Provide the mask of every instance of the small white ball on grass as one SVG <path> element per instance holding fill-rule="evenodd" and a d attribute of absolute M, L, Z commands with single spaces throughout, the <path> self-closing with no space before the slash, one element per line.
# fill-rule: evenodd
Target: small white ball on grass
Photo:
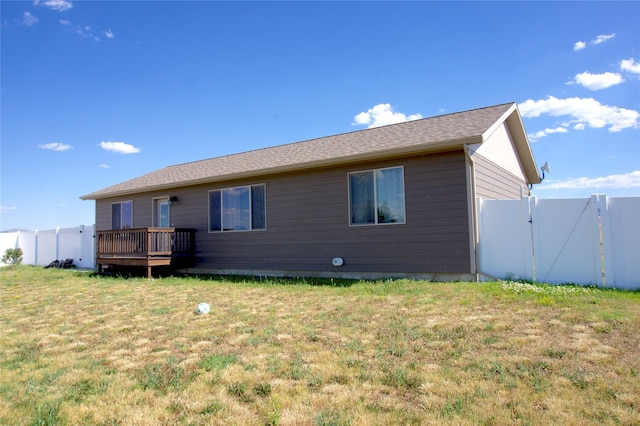
<path fill-rule="evenodd" d="M 197 314 L 207 314 L 210 312 L 210 308 L 209 304 L 203 302 L 198 305 L 196 311 Z"/>

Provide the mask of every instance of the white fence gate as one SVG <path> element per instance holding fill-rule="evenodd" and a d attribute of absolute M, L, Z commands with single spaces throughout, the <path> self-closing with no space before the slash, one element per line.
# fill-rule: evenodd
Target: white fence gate
<path fill-rule="evenodd" d="M 79 268 L 94 269 L 95 263 L 94 226 L 80 226 L 73 228 L 59 228 L 52 230 L 34 231 L 23 231 L 8 233 L 0 233 L 0 253 L 4 254 L 7 249 L 21 248 L 23 252 L 23 264 L 42 266 L 47 266 L 53 261 L 58 260 L 73 259 L 74 265 Z"/>
<path fill-rule="evenodd" d="M 549 283 L 572 283 L 629 289 L 640 289 L 640 197 L 617 198 L 596 195 L 586 199 L 538 199 L 534 197 L 517 200 L 478 200 L 479 224 L 478 269 L 482 274 L 503 278 L 509 276 Z"/>

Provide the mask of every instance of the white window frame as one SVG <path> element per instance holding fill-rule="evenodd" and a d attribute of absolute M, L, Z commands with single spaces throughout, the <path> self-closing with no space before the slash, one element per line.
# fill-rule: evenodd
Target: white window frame
<path fill-rule="evenodd" d="M 406 224 L 406 197 L 404 171 L 404 166 L 392 166 L 386 167 L 355 171 L 347 173 L 348 199 L 348 219 L 350 227 L 375 226 L 396 225 Z M 379 222 L 377 181 L 376 172 L 393 169 L 401 169 L 402 201 L 402 221 L 388 222 Z M 373 195 L 374 223 L 352 223 L 352 212 L 351 175 L 356 174 L 366 173 L 369 172 L 373 174 Z"/>
<path fill-rule="evenodd" d="M 111 203 L 111 224 L 112 230 L 131 229 L 135 228 L 134 227 L 134 221 L 133 200 L 126 200 L 122 201 Z M 123 227 L 122 214 L 122 204 L 124 204 L 125 203 L 130 203 L 131 205 L 131 226 L 132 227 L 128 228 Z M 113 206 L 115 205 L 119 205 L 120 207 L 120 224 L 119 228 L 115 229 L 113 229 L 113 220 L 114 222 L 113 213 Z"/>
<path fill-rule="evenodd" d="M 168 211 L 168 227 L 172 227 L 171 224 L 171 209 L 170 196 L 165 196 L 163 197 L 154 197 L 152 200 L 152 222 L 154 227 L 161 227 L 158 222 L 158 218 L 159 212 L 158 210 L 160 202 L 167 202 L 169 208 Z"/>
<path fill-rule="evenodd" d="M 209 190 L 207 199 L 208 207 L 208 233 L 215 233 L 246 232 L 259 231 L 265 231 L 267 228 L 266 205 L 267 196 L 266 183 L 261 183 L 259 184 L 243 185 Z M 224 225 L 223 221 L 224 217 L 223 192 L 228 191 L 241 189 L 245 188 L 249 190 L 249 229 L 224 229 Z M 253 187 L 262 187 L 264 200 L 263 199 L 264 209 L 263 213 L 264 217 L 264 226 L 261 228 L 253 228 L 253 209 L 251 192 Z M 216 192 L 220 193 L 220 230 L 211 230 L 211 224 L 212 213 L 211 210 L 211 193 Z"/>

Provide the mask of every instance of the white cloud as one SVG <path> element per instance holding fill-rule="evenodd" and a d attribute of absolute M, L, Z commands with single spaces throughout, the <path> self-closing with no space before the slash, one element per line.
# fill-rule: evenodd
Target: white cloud
<path fill-rule="evenodd" d="M 82 25 L 74 24 L 66 19 L 60 19 L 59 22 L 62 25 L 69 28 L 69 30 L 74 32 L 81 37 L 93 40 L 97 42 L 101 41 L 100 35 L 103 35 L 108 38 L 111 39 L 115 37 L 115 34 L 110 29 L 105 31 L 93 29 L 90 25 Z"/>
<path fill-rule="evenodd" d="M 13 211 L 17 210 L 17 207 L 13 206 L 0 206 L 0 211 Z"/>
<path fill-rule="evenodd" d="M 422 118 L 421 114 L 412 114 L 408 116 L 399 112 L 395 112 L 390 104 L 378 104 L 367 111 L 357 114 L 354 118 L 354 125 L 368 125 L 368 128 L 378 127 L 380 126 L 410 121 Z"/>
<path fill-rule="evenodd" d="M 99 144 L 104 150 L 117 153 L 124 154 L 131 154 L 140 152 L 140 149 L 132 145 L 122 142 L 118 142 L 104 141 Z"/>
<path fill-rule="evenodd" d="M 70 9 L 74 6 L 71 1 L 63 0 L 43 0 L 45 1 L 37 0 L 33 1 L 34 6 L 40 6 L 40 5 L 48 7 L 50 9 L 62 12 Z"/>
<path fill-rule="evenodd" d="M 612 106 L 604 105 L 592 98 L 576 98 L 558 99 L 550 95 L 547 99 L 535 100 L 530 99 L 518 105 L 523 117 L 534 118 L 544 115 L 557 117 L 568 116 L 568 120 L 562 123 L 563 127 L 573 126 L 574 129 L 583 129 L 587 126 L 594 128 L 601 128 L 608 127 L 609 132 L 617 132 L 629 128 L 638 128 L 640 116 L 638 111 Z"/>
<path fill-rule="evenodd" d="M 569 131 L 564 127 L 558 127 L 556 128 L 552 129 L 548 128 L 544 130 L 547 134 L 560 133 L 566 133 Z"/>
<path fill-rule="evenodd" d="M 548 128 L 544 129 L 532 134 L 529 134 L 528 137 L 531 141 L 535 141 L 550 134 L 561 133 L 566 133 L 569 131 L 564 127 L 557 127 L 555 128 Z"/>
<path fill-rule="evenodd" d="M 104 164 L 100 164 L 99 167 L 101 168 L 108 169 L 109 167 L 108 165 L 103 163 Z"/>
<path fill-rule="evenodd" d="M 587 44 L 590 45 L 595 45 L 600 44 L 611 39 L 615 37 L 615 33 L 611 33 L 613 34 L 605 35 L 599 35 L 588 43 L 584 42 L 585 41 L 579 41 L 575 43 L 573 49 L 574 51 L 578 51 L 582 50 L 587 47 Z"/>
<path fill-rule="evenodd" d="M 621 60 L 620 64 L 620 68 L 621 70 L 629 72 L 640 75 L 640 63 L 636 63 L 633 57 L 629 59 Z"/>
<path fill-rule="evenodd" d="M 73 146 L 62 143 L 55 142 L 51 143 L 38 145 L 40 148 L 48 150 L 58 151 L 60 152 L 65 151 L 72 148 L 72 147 Z"/>
<path fill-rule="evenodd" d="M 26 26 L 31 26 L 38 22 L 39 20 L 38 18 L 29 12 L 25 11 L 22 18 L 22 24 Z"/>
<path fill-rule="evenodd" d="M 613 34 L 605 35 L 598 35 L 591 43 L 595 45 L 600 44 L 613 38 L 614 36 L 615 38 L 615 33 L 611 33 Z"/>
<path fill-rule="evenodd" d="M 592 74 L 587 71 L 576 75 L 574 80 L 571 83 L 575 82 L 590 90 L 594 90 L 595 91 L 610 87 L 621 83 L 624 81 L 621 75 L 617 73 L 606 72 L 601 74 Z"/>
<path fill-rule="evenodd" d="M 571 179 L 564 181 L 546 181 L 537 188 L 542 189 L 613 189 L 636 188 L 640 188 L 640 171 L 634 171 L 629 173 L 613 175 L 602 177 L 591 178 L 585 177 Z"/>
<path fill-rule="evenodd" d="M 77 34 L 82 37 L 92 39 L 96 41 L 100 41 L 100 38 L 93 34 L 92 29 L 90 26 L 85 26 L 83 27 L 78 25 L 74 27 L 76 34 Z"/>

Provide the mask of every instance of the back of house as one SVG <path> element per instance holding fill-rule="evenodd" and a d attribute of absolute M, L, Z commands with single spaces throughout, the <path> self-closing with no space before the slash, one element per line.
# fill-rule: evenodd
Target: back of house
<path fill-rule="evenodd" d="M 516 199 L 528 195 L 529 186 L 540 182 L 535 163 L 516 104 L 510 103 L 321 138 L 168 167 L 81 197 L 96 202 L 96 236 L 110 235 L 111 241 L 133 238 L 130 230 L 144 230 L 141 235 L 155 235 L 163 229 L 173 231 L 190 229 L 190 261 L 179 265 L 187 273 L 364 278 L 411 277 L 435 280 L 467 280 L 476 278 L 476 259 L 477 235 L 475 209 L 477 198 Z M 174 257 L 175 235 L 169 237 L 168 250 L 150 252 L 150 245 L 144 251 L 147 261 L 161 255 Z M 119 264 L 121 256 L 112 253 L 101 263 Z"/>

